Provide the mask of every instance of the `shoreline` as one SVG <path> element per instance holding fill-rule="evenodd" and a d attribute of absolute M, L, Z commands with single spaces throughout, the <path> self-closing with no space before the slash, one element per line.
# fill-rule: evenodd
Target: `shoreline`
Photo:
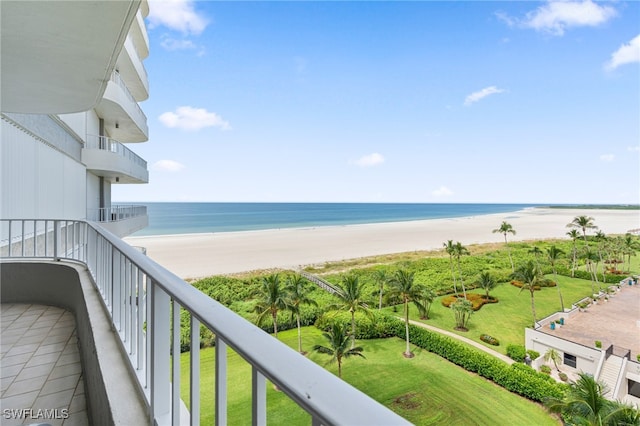
<path fill-rule="evenodd" d="M 629 230 L 640 228 L 640 211 L 635 210 L 591 209 L 578 210 L 535 207 L 510 212 L 460 217 L 389 222 L 336 225 L 191 234 L 180 234 L 128 237 L 124 239 L 129 245 L 147 247 L 147 255 L 183 279 L 201 278 L 206 276 L 237 273 L 272 268 L 294 269 L 302 266 L 379 255 L 438 249 L 442 247 L 442 243 L 450 239 L 466 245 L 504 242 L 504 235 L 491 233 L 504 221 L 511 223 L 516 231 L 516 235 L 508 235 L 508 241 L 517 241 L 556 238 L 566 238 L 567 225 L 576 215 L 594 216 L 594 223 L 606 234 L 623 234 Z"/>

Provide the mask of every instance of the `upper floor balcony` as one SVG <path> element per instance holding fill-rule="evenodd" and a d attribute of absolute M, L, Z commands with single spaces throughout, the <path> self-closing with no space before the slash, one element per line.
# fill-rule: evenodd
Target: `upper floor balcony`
<path fill-rule="evenodd" d="M 148 183 L 149 179 L 149 175 L 146 161 L 140 157 L 120 142 L 107 137 L 94 135 L 88 135 L 86 143 L 82 150 L 81 156 L 82 161 L 93 174 L 107 178 L 113 183 Z"/>
<path fill-rule="evenodd" d="M 56 304 L 69 310 L 75 316 L 89 424 L 200 424 L 200 407 L 204 404 L 215 405 L 215 424 L 227 424 L 228 388 L 237 378 L 230 375 L 227 367 L 228 349 L 235 351 L 251 368 L 250 407 L 253 425 L 266 425 L 268 420 L 267 380 L 309 414 L 312 425 L 404 425 L 408 422 L 329 372 L 199 291 L 121 240 L 91 222 L 58 220 L 0 220 L 0 256 L 2 260 L 2 303 Z M 216 357 L 209 374 L 215 375 L 214 393 L 201 391 L 200 331 L 202 326 L 214 333 Z M 181 332 L 185 326 L 188 332 L 189 357 L 180 356 Z M 181 367 L 190 371 L 190 379 L 181 393 Z M 24 406 L 10 407 L 3 403 L 3 409 L 20 409 Z M 189 411 L 180 396 L 189 399 Z M 188 316 L 188 321 L 181 321 L 181 312 Z"/>
<path fill-rule="evenodd" d="M 139 53 L 141 59 L 146 59 L 149 54 L 149 41 L 145 23 L 142 11 L 142 7 L 136 15 L 136 19 L 132 25 L 129 34 L 130 35 L 138 53 Z"/>
<path fill-rule="evenodd" d="M 114 205 L 110 207 L 95 209 L 89 209 L 87 212 L 87 220 L 97 222 L 99 222 L 101 226 L 119 237 L 128 236 L 135 232 L 148 226 L 148 220 L 147 207 L 143 205 Z"/>
<path fill-rule="evenodd" d="M 147 73 L 135 44 L 130 34 L 128 35 L 124 43 L 124 47 L 119 56 L 116 67 L 119 74 L 134 99 L 138 102 L 146 100 L 149 95 L 149 86 Z"/>
<path fill-rule="evenodd" d="M 108 134 L 115 139 L 124 142 L 143 142 L 148 140 L 148 132 L 147 118 L 117 71 L 114 71 L 111 75 L 103 97 L 95 108 L 99 116 L 104 120 L 105 128 Z"/>

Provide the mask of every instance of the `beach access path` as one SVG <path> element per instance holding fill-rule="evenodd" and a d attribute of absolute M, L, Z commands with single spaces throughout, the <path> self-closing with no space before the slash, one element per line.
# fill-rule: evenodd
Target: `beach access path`
<path fill-rule="evenodd" d="M 492 232 L 504 221 L 509 222 L 516 231 L 516 235 L 508 235 L 508 241 L 516 241 L 555 238 L 567 238 L 567 226 L 577 215 L 593 216 L 595 225 L 606 234 L 623 234 L 630 230 L 640 228 L 640 210 L 617 210 L 532 208 L 514 212 L 455 218 L 422 220 L 401 222 L 252 231 L 136 237 L 128 237 L 124 240 L 132 245 L 146 247 L 148 256 L 183 279 L 191 279 L 220 274 L 228 274 L 273 268 L 296 269 L 309 265 L 377 255 L 439 249 L 448 240 L 459 241 L 466 246 L 474 244 L 504 242 L 504 235 Z"/>

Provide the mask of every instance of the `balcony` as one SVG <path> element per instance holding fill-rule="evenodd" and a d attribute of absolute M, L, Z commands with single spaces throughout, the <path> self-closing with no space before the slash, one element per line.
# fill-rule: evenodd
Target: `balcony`
<path fill-rule="evenodd" d="M 120 1 L 98 2 L 59 2 L 1 1 L 0 6 L 2 51 L 1 74 L 2 111 L 6 112 L 52 114 L 80 112 L 93 108 L 104 93 L 109 75 L 116 62 L 115 52 L 122 46 L 131 24 L 136 17 L 140 0 L 124 2 Z M 144 0 L 142 4 L 144 12 L 148 13 L 148 3 Z"/>
<path fill-rule="evenodd" d="M 148 131 L 147 118 L 122 79 L 118 72 L 114 71 L 108 83 L 103 97 L 95 108 L 99 116 L 104 119 L 105 129 L 110 136 L 117 140 L 125 142 L 143 142 L 148 140 Z"/>
<path fill-rule="evenodd" d="M 105 208 L 93 209 L 87 210 L 87 220 L 97 222 L 104 228 L 115 235 L 122 238 L 148 226 L 148 222 L 147 207 L 143 205 L 118 205 Z"/>
<path fill-rule="evenodd" d="M 63 307 L 73 303 L 79 338 L 83 369 L 89 422 L 94 424 L 97 419 L 108 419 L 111 423 L 130 424 L 118 416 L 138 415 L 137 424 L 183 424 L 185 418 L 184 405 L 180 398 L 180 357 L 171 355 L 180 349 L 180 308 L 190 315 L 189 330 L 200 330 L 201 324 L 215 334 L 215 394 L 210 401 L 201 401 L 200 382 L 199 333 L 191 333 L 189 366 L 192 379 L 189 384 L 191 424 L 200 424 L 199 404 L 215 404 L 216 424 L 227 424 L 227 388 L 233 380 L 227 373 L 227 348 L 234 350 L 252 367 L 251 409 L 254 426 L 267 424 L 267 379 L 309 414 L 313 425 L 354 424 L 381 425 L 405 425 L 407 421 L 199 291 L 119 239 L 90 222 L 50 220 L 1 220 L 0 225 L 0 255 L 2 262 L 2 303 L 51 303 L 59 299 L 66 301 Z M 117 342 L 118 348 L 110 348 L 106 329 Z M 126 403 L 133 405 L 130 412 L 117 411 Z M 132 389 L 137 395 L 128 394 Z"/>
<path fill-rule="evenodd" d="M 121 143 L 110 138 L 102 136 L 88 135 L 86 143 L 81 153 L 81 157 L 82 161 L 93 174 L 107 178 L 113 183 L 135 184 L 148 183 L 149 179 L 149 175 L 146 161 L 141 158 L 128 148 Z"/>
<path fill-rule="evenodd" d="M 136 19 L 132 25 L 129 33 L 135 46 L 137 51 L 140 55 L 140 59 L 146 59 L 149 54 L 149 42 L 146 27 L 142 13 L 142 7 L 136 15 Z"/>
<path fill-rule="evenodd" d="M 139 53 L 130 35 L 125 39 L 124 47 L 119 56 L 117 63 L 117 69 L 121 78 L 134 99 L 138 102 L 146 100 L 149 96 L 149 89 L 148 76 L 143 64 Z"/>

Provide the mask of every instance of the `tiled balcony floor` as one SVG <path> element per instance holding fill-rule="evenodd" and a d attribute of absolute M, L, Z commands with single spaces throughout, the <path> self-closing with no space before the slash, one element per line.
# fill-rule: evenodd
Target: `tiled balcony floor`
<path fill-rule="evenodd" d="M 54 426 L 88 425 L 88 422 L 75 320 L 71 312 L 55 307 L 40 305 L 18 304 L 1 304 L 0 364 L 1 404 L 2 411 L 0 423 L 4 426 L 27 424 L 47 424 Z"/>

